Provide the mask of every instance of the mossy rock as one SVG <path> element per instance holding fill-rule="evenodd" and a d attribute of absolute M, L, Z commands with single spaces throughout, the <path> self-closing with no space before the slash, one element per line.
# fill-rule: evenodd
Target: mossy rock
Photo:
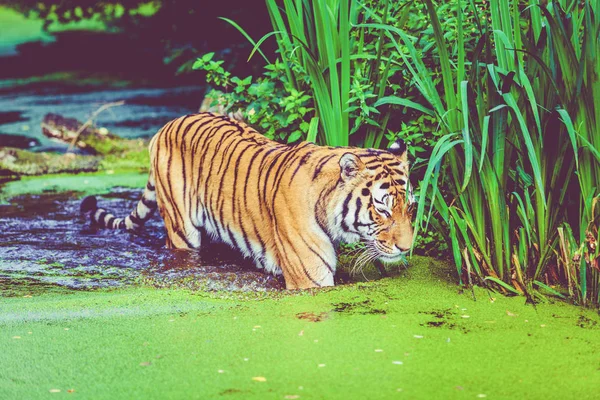
<path fill-rule="evenodd" d="M 98 170 L 101 161 L 101 157 L 95 156 L 84 156 L 73 154 L 36 153 L 30 151 L 7 147 L 0 147 L 0 177 L 7 179 L 24 175 L 36 175 L 62 173 L 89 172 Z"/>

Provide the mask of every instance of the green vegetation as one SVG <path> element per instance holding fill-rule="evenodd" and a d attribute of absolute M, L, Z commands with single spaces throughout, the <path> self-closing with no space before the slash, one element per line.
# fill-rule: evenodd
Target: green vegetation
<path fill-rule="evenodd" d="M 3 28 L 3 35 L 2 42 L 0 45 L 0 54 L 10 51 L 10 48 L 21 43 L 33 40 L 51 40 L 42 30 L 43 22 L 39 21 L 28 20 L 22 15 L 12 10 L 4 8 L 0 8 L 0 24 Z"/>
<path fill-rule="evenodd" d="M 595 399 L 600 382 L 600 316 L 596 310 L 569 305 L 600 305 L 600 105 L 600 1 L 440 0 L 410 1 L 266 0 L 272 32 L 262 37 L 245 31 L 240 20 L 228 17 L 229 24 L 245 34 L 254 47 L 251 56 L 267 63 L 258 75 L 238 74 L 218 53 L 207 50 L 192 62 L 216 88 L 208 97 L 227 111 L 241 110 L 244 119 L 269 137 L 288 144 L 305 138 L 322 144 L 382 147 L 399 136 L 411 146 L 412 180 L 419 192 L 416 251 L 450 259 L 454 265 L 421 256 L 411 256 L 409 267 L 388 267 L 394 277 L 381 279 L 371 265 L 349 280 L 354 266 L 353 246 L 340 256 L 341 283 L 338 287 L 308 291 L 232 292 L 210 282 L 214 275 L 165 274 L 149 269 L 132 273 L 109 262 L 129 252 L 122 252 L 103 263 L 87 262 L 69 268 L 67 260 L 34 258 L 42 271 L 30 274 L 11 265 L 0 278 L 0 389 L 3 397 L 33 399 L 70 394 L 86 398 L 238 398 L 242 399 L 367 398 L 566 398 Z M 115 186 L 144 188 L 149 155 L 143 146 L 101 146 L 104 159 L 95 161 L 102 172 L 25 178 L 2 186 L 0 202 L 25 194 L 68 191 L 83 195 L 110 192 Z M 86 291 L 66 290 L 61 283 L 118 280 L 127 287 Z M 156 14 L 156 21 L 175 6 L 166 0 Z M 65 230 L 62 223 L 48 224 L 47 236 Z M 181 25 L 199 24 L 199 16 L 188 13 Z M 98 237 L 110 244 L 113 232 L 100 232 Z M 169 59 L 180 59 L 191 52 L 176 50 Z M 22 257 L 22 250 L 10 242 L 15 259 Z M 271 43 L 278 45 L 275 57 L 264 48 Z M 69 1 L 63 3 L 73 13 L 77 4 Z M 12 210 L 26 203 L 14 198 Z M 80 234 L 75 226 L 65 238 Z M 165 30 L 176 26 L 166 17 Z M 160 34 L 147 24 L 145 33 Z M 78 207 L 70 197 L 69 210 Z"/>
<path fill-rule="evenodd" d="M 193 66 L 206 72 L 207 81 L 217 87 L 208 97 L 229 112 L 240 110 L 244 119 L 272 139 L 290 143 L 305 139 L 325 144 L 382 147 L 399 135 L 409 144 L 412 161 L 412 179 L 420 192 L 416 252 L 454 258 L 461 285 L 478 283 L 508 293 L 521 293 L 535 301 L 548 293 L 568 297 L 581 304 L 600 304 L 599 190 L 600 152 L 597 99 L 600 94 L 598 49 L 600 42 L 599 1 L 577 2 L 563 0 L 541 5 L 535 0 L 526 5 L 518 1 L 363 2 L 267 0 L 266 7 L 272 32 L 255 39 L 236 20 L 225 18 L 223 23 L 240 31 L 254 47 L 249 56 L 266 61 L 261 76 L 236 77 L 213 51 L 197 59 Z M 91 167 L 106 171 L 147 169 L 147 151 L 136 147 L 126 154 L 108 142 L 100 151 L 109 155 Z M 65 4 L 65 13 L 43 14 L 47 21 L 89 19 L 72 3 Z M 141 3 L 136 1 L 123 5 L 120 16 L 133 12 Z M 117 5 L 103 10 L 106 20 L 117 16 Z M 41 172 L 57 172 L 71 167 L 51 164 Z M 264 49 L 269 42 L 278 45 L 275 57 Z M 32 164 L 26 160 L 14 168 L 29 172 Z M 15 9 L 32 11 L 28 1 Z"/>
<path fill-rule="evenodd" d="M 40 20 L 29 19 L 14 10 L 0 6 L 0 26 L 2 26 L 2 40 L 0 43 L 0 56 L 4 53 L 10 53 L 12 47 L 27 42 L 37 40 L 47 42 L 52 41 L 52 37 L 47 32 L 43 30 L 44 21 Z M 89 20 L 74 22 L 60 26 L 60 31 L 64 30 L 75 29 L 99 30 L 105 28 L 104 24 L 98 21 Z"/>
<path fill-rule="evenodd" d="M 446 274 L 453 269 L 425 258 L 414 258 L 414 266 L 399 278 L 341 286 L 328 290 L 265 294 L 257 296 L 218 293 L 210 295 L 179 290 L 132 288 L 113 291 L 73 292 L 69 295 L 43 294 L 33 290 L 2 301 L 0 348 L 0 385 L 6 398 L 46 398 L 56 390 L 79 397 L 101 399 L 156 398 L 216 398 L 220 396 L 244 399 L 326 398 L 330 399 L 407 397 L 415 399 L 444 398 L 552 398 L 594 399 L 594 389 L 600 385 L 598 366 L 600 319 L 596 313 L 562 303 L 546 304 L 536 309 L 518 297 L 498 297 L 491 300 L 484 289 L 475 288 L 476 302 L 469 290 L 460 295 Z M 494 379 L 481 372 L 494 365 Z"/>
<path fill-rule="evenodd" d="M 231 53 L 228 62 L 231 68 L 239 62 L 236 52 L 227 52 L 226 49 L 238 48 L 245 45 L 242 38 L 237 35 L 234 28 L 218 19 L 219 15 L 233 18 L 249 26 L 252 35 L 263 35 L 269 20 L 264 3 L 239 0 L 225 0 L 208 7 L 203 2 L 184 2 L 172 0 L 108 0 L 99 2 L 94 0 L 1 0 L 0 5 L 0 23 L 3 27 L 3 39 L 0 43 L 0 53 L 15 53 L 14 46 L 37 38 L 53 41 L 52 34 L 58 33 L 56 41 L 71 50 L 67 52 L 58 46 L 44 46 L 54 48 L 53 54 L 60 52 L 65 61 L 55 60 L 46 67 L 46 71 L 84 71 L 88 73 L 103 72 L 118 79 L 151 86 L 188 82 L 185 76 L 178 76 L 190 70 L 189 59 L 208 49 L 217 49 L 223 53 Z M 5 76 L 27 78 L 31 73 L 42 75 L 45 69 L 29 67 L 26 63 L 19 63 L 20 68 L 8 67 Z M 93 51 L 89 53 L 81 34 L 89 36 L 90 31 L 107 34 L 94 35 L 98 41 Z M 88 65 L 78 58 L 83 55 L 96 61 Z M 120 63 L 113 59 L 115 52 L 128 52 L 119 56 Z M 31 60 L 33 46 L 29 46 L 27 60 Z M 97 52 L 110 59 L 106 60 L 94 57 Z M 73 38 L 79 35 L 78 46 L 73 46 Z M 144 52 L 136 53 L 137 47 L 144 47 Z M 121 42 L 116 42 L 109 37 L 119 37 Z M 74 31 L 72 36 L 64 31 Z M 248 65 L 244 63 L 243 69 L 247 69 Z M 133 52 L 135 57 L 128 58 Z"/>
<path fill-rule="evenodd" d="M 347 146 L 349 142 L 349 114 L 347 108 L 350 92 L 350 62 L 352 43 L 351 44 L 350 28 L 356 21 L 355 2 L 311 2 L 300 2 L 284 1 L 285 12 L 282 12 L 274 0 L 266 0 L 272 24 L 277 36 L 277 42 L 287 78 L 292 88 L 297 90 L 307 84 L 314 99 L 316 115 L 322 127 L 323 141 L 334 146 Z"/>
<path fill-rule="evenodd" d="M 470 9 L 471 16 L 491 14 L 491 28 L 480 20 L 481 40 L 469 63 L 460 27 L 457 42 L 449 46 L 444 38 L 433 3 L 428 1 L 442 72 L 442 85 L 436 86 L 418 57 L 418 51 L 404 33 L 389 27 L 382 27 L 388 35 L 398 37 L 398 51 L 401 44 L 407 47 L 405 62 L 409 65 L 417 86 L 440 120 L 441 129 L 445 134 L 435 146 L 421 188 L 421 201 L 417 218 L 417 225 L 426 218 L 426 199 L 430 199 L 437 214 L 434 223 L 450 239 L 457 269 L 470 283 L 472 275 L 484 283 L 491 283 L 502 290 L 525 294 L 529 297 L 539 296 L 539 288 L 549 289 L 547 284 L 562 282 L 566 285 L 565 293 L 581 303 L 599 304 L 598 233 L 598 188 L 600 164 L 597 117 L 599 109 L 592 99 L 600 93 L 598 46 L 600 26 L 596 17 L 598 2 L 588 2 L 581 8 L 576 3 L 555 2 L 548 9 L 535 5 L 522 12 L 505 2 L 491 2 L 488 10 Z"/>
<path fill-rule="evenodd" d="M 53 174 L 67 172 L 84 172 L 95 171 L 98 167 L 100 159 L 96 157 L 73 155 L 67 156 L 50 153 L 36 153 L 24 150 L 20 150 L 15 148 L 6 148 L 0 147 L 0 174 L 3 178 L 10 179 L 23 175 L 30 175 Z"/>
<path fill-rule="evenodd" d="M 329 145 L 351 145 L 369 147 L 384 147 L 399 136 L 409 143 L 414 162 L 419 166 L 426 159 L 441 133 L 435 131 L 437 123 L 432 112 L 418 103 L 422 96 L 411 83 L 409 70 L 398 53 L 393 40 L 373 25 L 388 22 L 416 37 L 423 46 L 421 55 L 435 81 L 439 79 L 434 54 L 433 37 L 423 4 L 411 2 L 350 1 L 349 6 L 342 2 L 283 1 L 283 7 L 277 7 L 278 3 L 268 2 L 273 31 L 256 41 L 234 21 L 224 19 L 239 30 L 254 46 L 249 58 L 256 58 L 259 53 L 266 63 L 263 75 L 257 78 L 233 76 L 223 65 L 223 60 L 216 61 L 214 53 L 209 53 L 197 59 L 193 66 L 206 72 L 207 81 L 216 87 L 208 96 L 216 104 L 229 111 L 241 109 L 243 118 L 270 138 L 291 143 L 301 138 Z M 456 24 L 450 4 L 442 3 L 438 11 L 444 15 L 443 26 L 451 37 Z M 274 40 L 278 43 L 278 58 L 273 61 L 260 50 L 265 44 Z M 474 23 L 473 19 L 463 22 L 471 34 L 465 40 L 471 48 L 475 46 Z M 323 35 L 324 30 L 336 34 Z"/>
<path fill-rule="evenodd" d="M 218 90 L 211 90 L 206 97 L 210 102 L 209 106 L 218 108 L 228 112 L 242 111 L 242 116 L 246 121 L 259 129 L 261 133 L 271 139 L 289 143 L 308 137 L 315 138 L 318 120 L 314 115 L 314 108 L 309 104 L 312 98 L 304 92 L 294 89 L 290 89 L 285 71 L 284 64 L 278 60 L 266 66 L 263 76 L 254 81 L 251 75 L 243 79 L 233 76 L 222 66 L 223 60 L 215 61 L 213 52 L 204 55 L 195 61 L 194 68 L 206 71 L 206 79 L 208 83 L 213 83 L 225 89 L 231 88 L 230 92 L 226 94 Z"/>
<path fill-rule="evenodd" d="M 288 142 L 304 139 L 334 146 L 355 145 L 369 147 L 380 147 L 384 137 L 392 141 L 397 135 L 397 130 L 388 130 L 388 124 L 397 107 L 386 107 L 383 113 L 375 107 L 390 104 L 387 96 L 401 93 L 402 87 L 399 82 L 390 83 L 401 69 L 398 55 L 390 51 L 389 40 L 371 27 L 361 27 L 360 22 L 377 21 L 392 19 L 391 11 L 403 13 L 397 23 L 404 25 L 412 15 L 410 7 L 400 8 L 393 2 L 365 13 L 365 6 L 358 1 L 342 2 L 284 1 L 281 9 L 275 1 L 267 1 L 273 30 L 255 42 L 236 22 L 227 19 L 255 46 L 249 58 L 258 52 L 266 62 L 264 74 L 253 82 L 253 77 L 235 78 L 221 66 L 222 61 L 214 61 L 212 52 L 197 59 L 193 67 L 207 72 L 207 80 L 219 88 L 208 95 L 226 109 L 242 109 L 244 119 L 256 126 L 269 137 Z M 261 50 L 261 46 L 273 37 L 277 40 L 279 58 L 272 62 Z M 418 104 L 405 99 L 400 105 L 421 108 Z"/>
<path fill-rule="evenodd" d="M 74 154 L 61 154 L 41 152 L 41 153 L 7 147 L 0 147 L 0 176 L 7 180 L 17 179 L 21 176 L 34 175 L 104 171 L 128 171 L 135 170 L 143 172 L 149 169 L 149 154 L 147 148 L 147 143 L 141 140 L 124 140 L 117 137 L 89 134 L 85 131 L 79 137 L 79 141 L 85 142 L 86 149 L 94 151 L 97 156 L 86 156 Z"/>
<path fill-rule="evenodd" d="M 144 172 L 148 171 L 149 165 L 149 155 L 145 145 L 136 141 L 128 141 L 129 143 L 114 145 L 104 143 L 101 149 L 109 152 L 103 156 L 84 156 L 72 154 L 63 155 L 52 153 L 38 153 L 14 148 L 0 147 L 0 175 L 6 181 L 17 179 L 27 176 L 64 174 L 73 173 L 77 174 L 100 171 L 104 174 L 111 175 L 116 171 L 129 173 L 133 171 Z M 115 150 L 120 149 L 121 153 Z"/>

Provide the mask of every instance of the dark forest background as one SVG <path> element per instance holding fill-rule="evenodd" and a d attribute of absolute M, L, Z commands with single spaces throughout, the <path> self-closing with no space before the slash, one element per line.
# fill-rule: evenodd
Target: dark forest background
<path fill-rule="evenodd" d="M 264 0 L 226 0 L 216 1 L 171 0 L 143 1 L 138 0 L 114 1 L 28 0 L 24 1 L 2 0 L 0 6 L 14 10 L 32 19 L 44 20 L 44 30 L 54 37 L 53 42 L 35 41 L 17 45 L 16 54 L 0 58 L 2 65 L 0 78 L 23 78 L 65 71 L 83 71 L 87 74 L 134 81 L 140 84 L 171 85 L 174 81 L 198 83 L 201 72 L 192 72 L 190 62 L 198 56 L 207 52 L 215 52 L 226 61 L 231 71 L 239 73 L 251 73 L 258 68 L 261 60 L 254 58 L 250 64 L 245 61 L 251 49 L 247 41 L 233 26 L 218 17 L 229 18 L 243 27 L 256 40 L 272 29 Z M 101 30 L 60 30 L 63 25 L 83 20 L 101 21 L 106 28 Z M 274 43 L 266 43 L 262 51 L 274 51 Z"/>

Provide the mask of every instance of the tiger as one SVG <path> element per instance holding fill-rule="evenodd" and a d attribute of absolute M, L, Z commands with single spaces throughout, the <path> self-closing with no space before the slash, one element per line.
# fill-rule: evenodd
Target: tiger
<path fill-rule="evenodd" d="M 321 146 L 305 141 L 289 145 L 270 140 L 249 126 L 226 116 L 207 112 L 182 116 L 169 122 L 150 140 L 149 149 L 151 162 L 148 181 L 140 201 L 132 212 L 123 219 L 98 206 L 95 196 L 86 197 L 81 204 L 81 212 L 90 213 L 92 223 L 102 228 L 138 231 L 158 208 L 167 232 L 166 247 L 172 249 L 200 249 L 203 232 L 214 238 L 226 243 L 254 261 L 257 267 L 275 275 L 283 275 L 287 290 L 334 286 L 337 258 L 336 251 L 340 243 L 365 242 L 370 251 L 381 261 L 388 263 L 397 262 L 411 249 L 413 242 L 412 216 L 414 203 L 410 198 L 408 148 L 401 139 L 395 141 L 387 150 Z"/>

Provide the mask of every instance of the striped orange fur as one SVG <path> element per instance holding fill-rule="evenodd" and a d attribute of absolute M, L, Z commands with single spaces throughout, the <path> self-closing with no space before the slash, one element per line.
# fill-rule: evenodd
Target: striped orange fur
<path fill-rule="evenodd" d="M 333 286 L 336 267 L 336 247 L 340 241 L 351 243 L 361 240 L 366 242 L 371 252 L 381 260 L 391 262 L 399 259 L 412 247 L 411 206 L 407 190 L 409 173 L 406 148 L 400 140 L 386 150 L 324 147 L 305 142 L 290 146 L 271 141 L 248 126 L 224 116 L 207 113 L 182 116 L 170 122 L 161 129 L 150 142 L 151 171 L 144 195 L 133 212 L 127 218 L 117 218 L 98 206 L 94 198 L 86 198 L 82 204 L 82 211 L 91 212 L 94 223 L 113 229 L 138 229 L 158 207 L 166 227 L 168 248 L 200 248 L 202 230 L 227 243 L 255 260 L 257 266 L 273 273 L 282 273 L 288 289 Z"/>

